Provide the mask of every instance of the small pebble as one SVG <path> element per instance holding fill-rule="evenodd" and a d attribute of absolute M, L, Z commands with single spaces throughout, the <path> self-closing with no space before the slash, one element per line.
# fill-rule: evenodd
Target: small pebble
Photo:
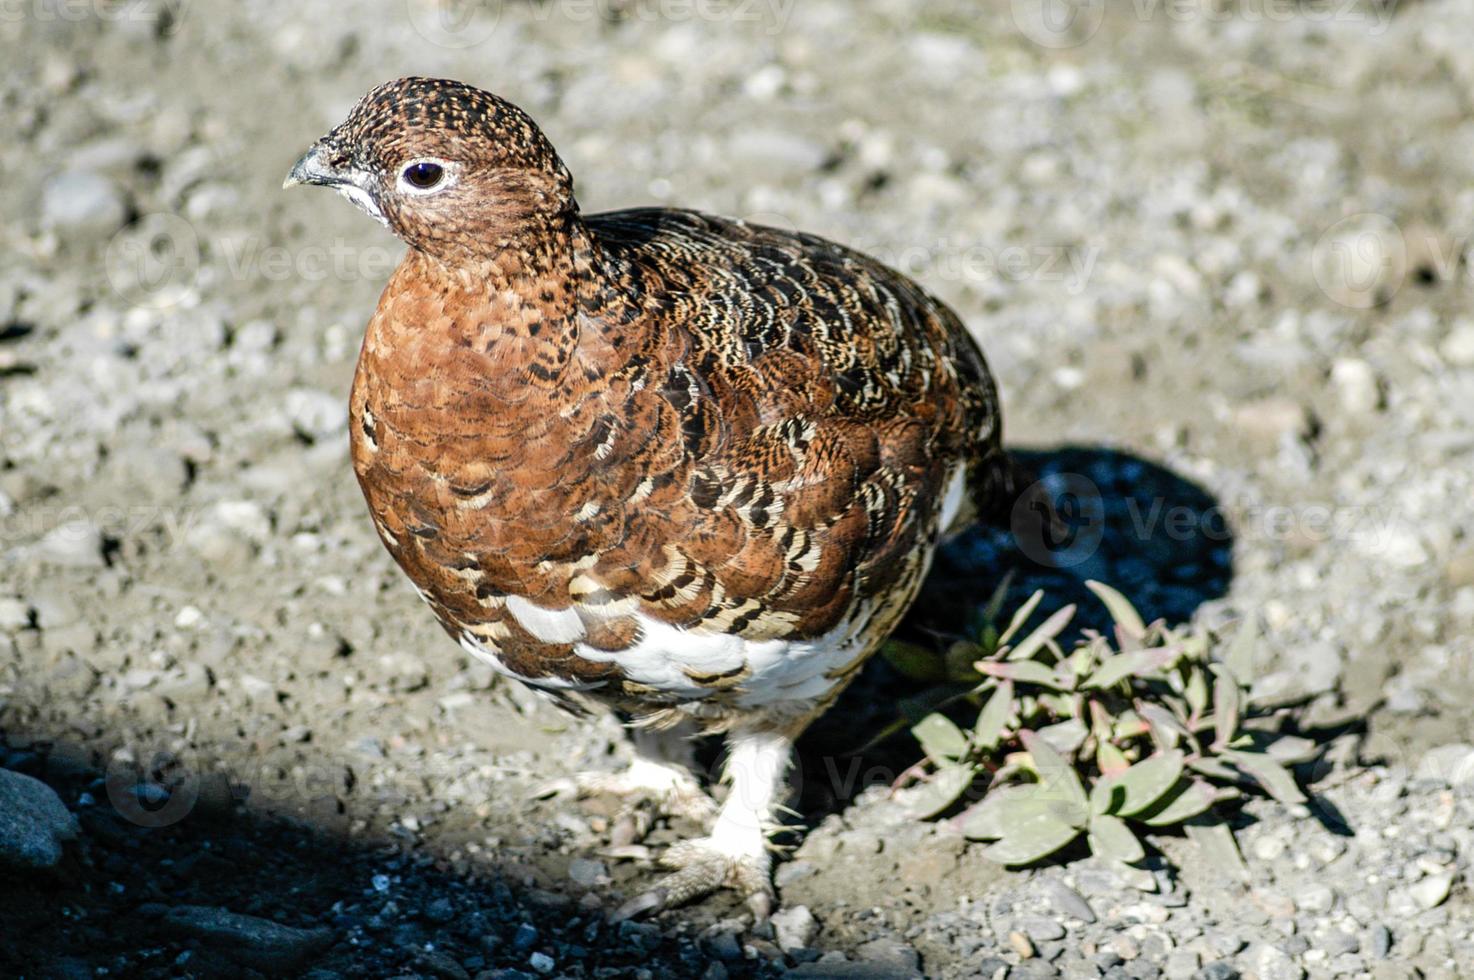
<path fill-rule="evenodd" d="M 1010 932 L 1007 937 L 1010 946 L 1022 959 L 1029 959 L 1036 954 L 1035 948 L 1029 937 L 1022 932 L 1016 930 Z"/>
<path fill-rule="evenodd" d="M 1432 909 L 1443 903 L 1449 895 L 1454 878 L 1451 871 L 1429 875 L 1414 884 L 1410 890 L 1413 900 L 1423 909 Z"/>

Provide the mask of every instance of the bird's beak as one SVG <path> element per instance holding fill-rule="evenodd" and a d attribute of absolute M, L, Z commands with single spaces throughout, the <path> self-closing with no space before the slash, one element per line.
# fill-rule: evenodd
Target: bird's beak
<path fill-rule="evenodd" d="M 342 184 L 348 182 L 348 175 L 335 170 L 329 162 L 333 154 L 331 148 L 320 140 L 298 159 L 283 182 L 283 189 L 302 184 L 312 184 L 330 186 Z"/>

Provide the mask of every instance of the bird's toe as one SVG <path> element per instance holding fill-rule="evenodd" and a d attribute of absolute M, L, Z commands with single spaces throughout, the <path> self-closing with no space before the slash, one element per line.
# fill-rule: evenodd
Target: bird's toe
<path fill-rule="evenodd" d="M 659 865 L 672 870 L 652 888 L 622 905 L 611 918 L 617 921 L 676 907 L 698 900 L 723 889 L 732 889 L 740 894 L 759 922 L 768 917 L 775 902 L 770 876 L 770 860 L 767 853 L 735 853 L 714 838 L 702 838 L 675 843 L 660 856 Z"/>

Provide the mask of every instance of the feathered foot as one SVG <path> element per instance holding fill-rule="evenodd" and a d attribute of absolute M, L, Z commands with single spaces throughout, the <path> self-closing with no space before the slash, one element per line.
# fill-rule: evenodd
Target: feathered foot
<path fill-rule="evenodd" d="M 767 837 L 774 824 L 779 792 L 789 761 L 791 741 L 783 735 L 765 731 L 747 731 L 729 735 L 729 758 L 725 775 L 732 785 L 709 836 L 675 843 L 660 857 L 660 865 L 674 869 L 651 889 L 625 903 L 612 916 L 617 921 L 685 904 L 724 888 L 737 889 L 760 922 L 770 916 L 776 897 L 770 880 L 771 858 Z"/>

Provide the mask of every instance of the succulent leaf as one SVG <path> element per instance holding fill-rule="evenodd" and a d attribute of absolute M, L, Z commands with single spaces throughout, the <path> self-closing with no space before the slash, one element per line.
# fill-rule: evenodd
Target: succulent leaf
<path fill-rule="evenodd" d="M 1222 754 L 1227 760 L 1253 778 L 1271 796 L 1279 802 L 1290 805 L 1304 803 L 1306 799 L 1289 771 L 1264 753 L 1235 750 L 1227 750 Z"/>
<path fill-rule="evenodd" d="M 1132 816 L 1150 807 L 1164 796 L 1178 782 L 1185 764 L 1182 751 L 1171 751 L 1150 757 L 1134 764 L 1118 776 L 1111 777 L 1111 781 L 1120 791 L 1120 800 L 1111 812 L 1124 816 Z"/>
<path fill-rule="evenodd" d="M 1057 690 L 1063 689 L 1064 685 L 1053 669 L 1039 661 L 1025 661 L 1002 663 L 991 661 L 979 661 L 975 666 L 982 673 L 1005 679 L 1047 687 Z"/>
<path fill-rule="evenodd" d="M 1083 811 L 1087 803 L 1087 796 L 1079 777 L 1072 764 L 1038 733 L 1026 730 L 1019 733 L 1025 748 L 1028 752 L 1040 782 L 1041 792 L 1053 798 L 1064 800 L 1079 807 Z"/>
<path fill-rule="evenodd" d="M 1095 580 L 1088 580 L 1084 583 L 1104 604 L 1117 626 L 1123 628 L 1129 635 L 1139 638 L 1145 635 L 1146 627 L 1139 614 L 1132 604 L 1122 593 L 1111 587 Z"/>
<path fill-rule="evenodd" d="M 1029 599 L 1024 602 L 1014 614 L 1005 630 L 999 636 L 996 644 L 1000 647 L 1008 642 L 1025 624 L 1043 599 L 1044 595 L 1043 590 L 1037 590 Z"/>
<path fill-rule="evenodd" d="M 1029 819 L 1011 826 L 1005 835 L 982 851 L 983 855 L 989 859 L 1004 865 L 1020 865 L 1034 862 L 1051 854 L 1075 840 L 1081 832 L 1079 828 L 1054 816 L 1047 811 L 1041 811 Z"/>
<path fill-rule="evenodd" d="M 1164 795 L 1148 808 L 1136 814 L 1133 818 L 1154 827 L 1171 826 L 1182 823 L 1207 811 L 1219 798 L 1219 793 L 1213 786 L 1203 781 L 1182 779 Z"/>
<path fill-rule="evenodd" d="M 1075 614 L 1076 607 L 1072 604 L 1061 608 L 1054 613 L 1041 625 L 1006 653 L 1006 659 L 1010 661 L 1023 661 L 1031 658 L 1064 631 Z"/>
<path fill-rule="evenodd" d="M 891 640 L 886 642 L 882 648 L 882 655 L 898 672 L 911 679 L 925 683 L 939 683 L 947 680 L 944 664 L 935 651 L 924 648 L 918 645 L 897 640 Z"/>
<path fill-rule="evenodd" d="M 1224 659 L 1224 664 L 1241 687 L 1247 688 L 1251 686 L 1254 678 L 1254 658 L 1258 641 L 1258 632 L 1255 624 L 1250 617 L 1246 617 L 1234 638 Z"/>
<path fill-rule="evenodd" d="M 1012 681 L 1003 680 L 992 693 L 980 712 L 974 730 L 972 742 L 980 752 L 988 752 L 997 748 L 1014 709 L 1014 690 Z"/>
<path fill-rule="evenodd" d="M 1108 814 L 1096 814 L 1091 817 L 1088 832 L 1088 839 L 1092 852 L 1101 859 L 1129 863 L 1141 860 L 1145 855 L 1141 842 L 1122 819 Z"/>
<path fill-rule="evenodd" d="M 940 766 L 929 781 L 908 791 L 905 804 L 909 812 L 917 819 L 931 819 L 951 807 L 972 784 L 976 776 L 976 771 L 971 765 L 949 764 Z"/>
<path fill-rule="evenodd" d="M 1214 687 L 1214 719 L 1215 737 L 1213 745 L 1217 749 L 1221 749 L 1232 741 L 1237 731 L 1241 708 L 1241 693 L 1236 681 L 1230 670 L 1221 664 L 1213 664 L 1209 666 L 1215 676 L 1216 680 Z"/>
<path fill-rule="evenodd" d="M 967 736 L 949 718 L 939 713 L 933 713 L 928 715 L 912 727 L 911 731 L 928 757 L 936 764 L 941 765 L 961 757 L 966 753 L 968 746 Z"/>

